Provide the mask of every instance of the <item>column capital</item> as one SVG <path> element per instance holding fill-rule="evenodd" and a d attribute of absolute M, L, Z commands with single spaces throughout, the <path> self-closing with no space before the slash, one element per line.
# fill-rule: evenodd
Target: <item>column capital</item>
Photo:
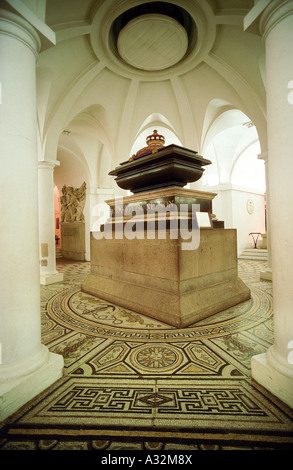
<path fill-rule="evenodd" d="M 9 35 L 7 36 L 13 37 L 23 43 L 32 51 L 36 57 L 41 47 L 41 42 L 39 37 L 36 31 L 26 20 L 15 14 L 9 11 L 4 9 L 0 9 L 0 34 Z"/>
<path fill-rule="evenodd" d="M 279 23 L 288 16 L 293 15 L 293 4 L 292 0 L 275 0 L 270 2 L 261 15 L 259 23 L 259 27 L 261 35 L 265 38 L 269 35 L 270 31 Z"/>
<path fill-rule="evenodd" d="M 28 24 L 34 31 L 38 38 L 40 46 L 39 49 L 44 50 L 52 46 L 56 45 L 56 35 L 54 31 L 45 23 L 45 3 L 38 2 L 38 5 L 34 5 L 31 1 L 29 5 L 28 3 L 21 0 L 5 0 L 1 2 L 1 12 L 0 17 L 2 18 L 3 15 L 9 14 Z M 14 21 L 17 23 L 17 20 Z"/>
<path fill-rule="evenodd" d="M 268 151 L 265 151 L 257 155 L 257 158 L 261 160 L 264 160 L 265 163 L 269 162 L 268 161 Z"/>
<path fill-rule="evenodd" d="M 38 163 L 38 169 L 47 169 L 54 170 L 55 166 L 60 166 L 60 162 L 57 160 L 39 160 Z"/>
<path fill-rule="evenodd" d="M 255 34 L 259 34 L 265 39 L 272 29 L 281 21 L 289 15 L 293 13 L 293 5 L 292 0 L 258 0 L 255 4 L 247 14 L 244 19 L 244 30 Z"/>
<path fill-rule="evenodd" d="M 91 187 L 87 188 L 87 193 L 93 195 L 112 195 L 114 194 L 114 190 L 111 188 L 104 188 L 94 187 Z"/>

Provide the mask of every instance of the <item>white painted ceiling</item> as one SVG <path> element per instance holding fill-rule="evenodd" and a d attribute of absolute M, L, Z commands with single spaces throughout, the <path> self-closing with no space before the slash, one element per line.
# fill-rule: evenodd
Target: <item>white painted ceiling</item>
<path fill-rule="evenodd" d="M 87 180 L 88 186 L 106 188 L 114 184 L 107 174 L 112 168 L 129 157 L 137 145 L 145 146 L 145 137 L 154 129 L 184 146 L 197 151 L 204 156 L 212 144 L 219 147 L 215 153 L 217 172 L 231 177 L 231 170 L 242 151 L 259 140 L 260 150 L 266 151 L 266 121 L 264 71 L 264 43 L 259 33 L 243 31 L 243 19 L 254 4 L 254 0 L 171 0 L 167 2 L 132 0 L 48 0 L 47 5 L 46 22 L 56 34 L 56 45 L 41 51 L 37 65 L 38 115 L 41 158 L 60 159 L 61 165 L 55 171 L 59 179 Z M 252 123 L 254 131 L 246 125 Z"/>

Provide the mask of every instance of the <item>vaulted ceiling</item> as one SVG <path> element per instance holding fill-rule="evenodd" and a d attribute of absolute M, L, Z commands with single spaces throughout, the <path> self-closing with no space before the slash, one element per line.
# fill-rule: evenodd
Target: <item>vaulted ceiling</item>
<path fill-rule="evenodd" d="M 37 65 L 38 111 L 40 146 L 44 158 L 59 158 L 69 170 L 71 160 L 81 167 L 90 185 L 104 187 L 111 185 L 107 175 L 108 171 L 132 154 L 135 145 L 139 146 L 146 132 L 155 128 L 182 145 L 204 154 L 216 134 L 230 127 L 241 141 L 254 142 L 258 137 L 262 150 L 266 145 L 266 127 L 264 61 L 264 44 L 260 35 L 244 31 L 243 19 L 254 4 L 253 0 L 171 0 L 167 2 L 134 0 L 48 0 L 45 21 L 56 34 L 56 45 L 41 51 Z M 255 130 L 253 136 L 247 123 L 252 123 Z"/>

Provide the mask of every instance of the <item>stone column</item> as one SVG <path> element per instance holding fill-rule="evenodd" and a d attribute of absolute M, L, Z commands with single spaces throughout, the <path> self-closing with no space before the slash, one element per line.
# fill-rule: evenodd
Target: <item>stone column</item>
<path fill-rule="evenodd" d="M 0 10 L 0 76 L 2 101 L 0 105 L 0 132 L 2 164 L 0 174 L 1 199 L 0 264 L 0 340 L 2 353 L 0 359 L 0 422 L 28 401 L 61 377 L 63 366 L 63 357 L 51 353 L 41 343 L 40 284 L 39 276 L 38 201 L 36 96 L 35 64 L 40 41 L 35 29 L 24 19 L 5 10 Z"/>
<path fill-rule="evenodd" d="M 106 202 L 108 200 L 114 198 L 114 191 L 111 187 L 109 189 L 90 187 L 87 194 L 89 201 L 90 219 L 90 232 L 95 231 L 99 231 L 101 224 L 105 223 L 110 214 L 109 207 Z"/>
<path fill-rule="evenodd" d="M 94 186 L 87 188 L 87 194 L 85 210 L 85 223 L 86 237 L 85 241 L 86 247 L 86 251 L 85 255 L 86 261 L 90 261 L 91 257 L 90 238 L 90 233 L 94 231 L 99 231 L 100 225 L 106 221 L 110 214 L 109 207 L 105 201 L 114 197 L 114 190 L 110 188 L 100 188 Z"/>
<path fill-rule="evenodd" d="M 263 154 L 258 155 L 258 159 L 264 160 L 265 168 L 266 190 L 266 216 L 267 238 L 267 268 L 260 272 L 260 278 L 264 280 L 272 280 L 272 268 L 271 245 L 270 222 L 270 202 L 269 179 L 269 173 L 268 156 L 268 152 L 261 153 Z"/>
<path fill-rule="evenodd" d="M 58 161 L 39 161 L 38 164 L 39 210 L 39 235 L 40 257 L 40 284 L 45 285 L 63 281 L 63 275 L 56 270 L 55 236 L 54 194 L 54 185 L 53 172 L 56 165 L 60 165 Z"/>
<path fill-rule="evenodd" d="M 265 41 L 266 53 L 267 120 L 268 130 L 268 152 L 270 199 L 270 223 L 272 258 L 272 269 L 274 316 L 274 344 L 266 353 L 252 358 L 252 375 L 254 379 L 290 406 L 293 407 L 293 364 L 291 351 L 293 336 L 293 236 L 293 220 L 292 215 L 293 187 L 292 183 L 293 167 L 292 151 L 293 147 L 293 106 L 289 98 L 289 84 L 293 79 L 293 1 L 272 1 L 263 13 L 260 22 L 260 28 Z"/>

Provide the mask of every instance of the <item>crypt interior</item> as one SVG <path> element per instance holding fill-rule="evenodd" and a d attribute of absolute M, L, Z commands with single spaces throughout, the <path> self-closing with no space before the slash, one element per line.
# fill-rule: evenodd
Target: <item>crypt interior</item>
<path fill-rule="evenodd" d="M 3 0 L 0 4 L 0 86 L 1 184 L 0 283 L 0 450 L 248 450 L 293 448 L 293 294 L 293 223 L 291 215 L 292 188 L 293 60 L 293 1 L 272 0 L 170 0 L 166 2 L 134 0 Z M 209 161 L 199 179 L 186 184 L 185 190 L 213 195 L 211 220 L 224 225 L 211 231 L 235 231 L 234 270 L 250 292 L 250 297 L 184 326 L 176 326 L 114 301 L 119 289 L 113 289 L 109 298 L 103 298 L 83 290 L 94 260 L 92 238 L 109 218 L 109 201 L 133 196 L 130 190 L 121 188 L 109 173 L 130 159 L 146 146 L 146 138 L 157 133 L 165 138 L 164 145 L 190 149 Z M 63 211 L 68 189 L 83 201 L 73 209 L 80 209 L 78 217 Z M 224 265 L 232 255 L 225 246 L 204 264 L 206 268 L 221 259 Z M 167 283 L 168 251 L 160 266 L 162 285 Z M 110 251 L 109 263 L 104 266 L 103 276 L 111 269 L 116 253 Z M 140 273 L 128 270 L 129 279 L 139 283 Z M 142 263 L 148 266 L 152 258 L 145 256 Z"/>

